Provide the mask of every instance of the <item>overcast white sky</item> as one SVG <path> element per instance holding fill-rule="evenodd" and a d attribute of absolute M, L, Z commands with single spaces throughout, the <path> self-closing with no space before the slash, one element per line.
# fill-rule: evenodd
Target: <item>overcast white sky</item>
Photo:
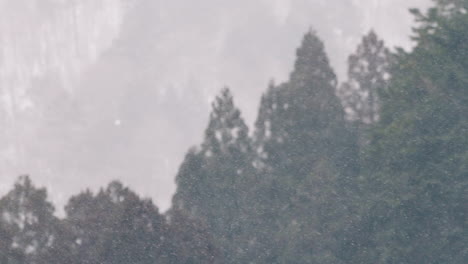
<path fill-rule="evenodd" d="M 347 56 L 352 52 L 363 34 L 374 28 L 390 47 L 398 46 L 411 47 L 409 37 L 413 21 L 407 10 L 411 7 L 426 7 L 430 0 L 199 0 L 0 0 L 0 88 L 4 111 L 1 122 L 5 128 L 0 140 L 2 162 L 0 162 L 1 179 L 0 192 L 6 192 L 19 174 L 29 173 L 38 185 L 48 187 L 53 200 L 61 207 L 69 196 L 87 187 L 95 189 L 106 184 L 113 179 L 120 179 L 141 194 L 152 197 L 163 210 L 168 207 L 175 187 L 173 182 L 176 171 L 187 149 L 200 142 L 209 112 L 209 101 L 221 87 L 228 85 L 233 91 L 236 101 L 250 125 L 254 121 L 260 95 L 266 88 L 269 80 L 284 81 L 292 68 L 295 52 L 304 33 L 312 26 L 324 41 L 333 66 L 342 80 L 345 76 Z"/>

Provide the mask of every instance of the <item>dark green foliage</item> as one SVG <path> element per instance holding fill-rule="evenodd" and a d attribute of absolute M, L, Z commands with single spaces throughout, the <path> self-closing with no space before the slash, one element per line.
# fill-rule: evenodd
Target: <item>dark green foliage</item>
<path fill-rule="evenodd" d="M 66 208 L 67 216 L 66 220 L 73 235 L 73 254 L 78 263 L 154 263 L 166 257 L 162 251 L 163 240 L 166 239 L 166 226 L 164 218 L 150 201 L 142 200 L 135 194 L 117 182 L 113 182 L 106 189 L 100 191 L 95 197 L 90 191 L 71 198 Z"/>
<path fill-rule="evenodd" d="M 468 258 L 468 17 L 468 0 L 437 0 L 435 7 L 424 13 L 412 9 L 418 21 L 414 38 L 416 46 L 410 53 L 400 50 L 391 56 L 374 32 L 364 37 L 355 54 L 350 56 L 348 81 L 342 86 L 340 102 L 336 89 L 337 82 L 321 41 L 312 31 L 306 34 L 298 50 L 295 65 L 288 81 L 279 85 L 272 83 L 262 98 L 252 139 L 229 90 L 225 89 L 216 98 L 202 145 L 188 152 L 176 178 L 177 191 L 173 199 L 173 206 L 166 216 L 161 215 L 151 201 L 143 199 L 118 182 L 113 182 L 96 194 L 87 191 L 71 198 L 66 208 L 66 217 L 58 220 L 44 190 L 34 187 L 28 177 L 21 177 L 12 190 L 0 200 L 0 263 L 66 263 L 75 264 L 134 263 L 138 264 L 155 263 L 359 263 L 397 264 L 436 263 L 464 264 Z M 350 114 L 347 121 L 344 110 Z"/>
<path fill-rule="evenodd" d="M 13 190 L 0 200 L 0 223 L 2 239 L 2 250 L 1 255 L 13 264 L 20 259 L 24 259 L 28 263 L 48 263 L 47 258 L 50 251 L 56 244 L 55 239 L 56 235 L 54 227 L 60 221 L 53 215 L 54 207 L 47 200 L 47 193 L 45 189 L 37 189 L 31 182 L 28 176 L 22 176 L 16 183 Z"/>
<path fill-rule="evenodd" d="M 25 257 L 23 252 L 19 249 L 13 246 L 13 238 L 14 234 L 12 229 L 2 220 L 0 223 L 0 263 L 10 264 L 23 263 Z"/>
<path fill-rule="evenodd" d="M 348 80 L 341 85 L 340 92 L 344 106 L 351 120 L 355 120 L 363 124 L 371 124 L 377 122 L 379 118 L 379 111 L 380 105 L 379 94 L 386 86 L 389 78 L 390 54 L 383 41 L 379 40 L 375 32 L 371 31 L 368 35 L 364 36 L 361 43 L 358 47 L 355 54 L 351 55 L 348 60 Z"/>
<path fill-rule="evenodd" d="M 326 158 L 331 166 L 346 170 L 345 167 L 349 166 L 350 148 L 353 144 L 350 139 L 344 118 L 344 111 L 336 94 L 336 78 L 328 62 L 322 43 L 314 33 L 310 32 L 305 35 L 301 46 L 297 51 L 297 58 L 294 70 L 291 75 L 290 81 L 278 87 L 271 86 L 267 94 L 263 97 L 256 126 L 256 144 L 265 165 L 270 166 L 281 173 L 293 175 L 297 177 L 306 177 L 314 168 L 316 163 Z"/>
<path fill-rule="evenodd" d="M 104 190 L 95 195 L 88 191 L 71 198 L 66 208 L 67 216 L 65 220 L 68 230 L 70 240 L 66 241 L 69 245 L 63 253 L 71 255 L 68 262 L 77 263 L 142 263 L 217 263 L 219 256 L 218 250 L 211 241 L 211 237 L 203 226 L 185 217 L 181 213 L 175 212 L 171 217 L 171 222 L 167 223 L 165 217 L 159 213 L 157 208 L 148 200 L 143 200 L 119 182 L 113 182 Z"/>
<path fill-rule="evenodd" d="M 178 185 L 177 192 L 173 199 L 173 208 L 182 212 L 191 218 L 196 219 L 206 225 L 213 235 L 217 244 L 223 249 L 223 255 L 226 262 L 233 261 L 242 248 L 234 248 L 242 245 L 234 243 L 242 237 L 241 217 L 245 200 L 245 191 L 252 171 L 251 144 L 248 135 L 248 129 L 241 117 L 240 112 L 234 105 L 232 97 L 227 87 L 215 100 L 209 122 L 208 127 L 205 132 L 205 138 L 200 150 L 194 150 L 190 151 L 180 169 L 176 179 Z"/>
<path fill-rule="evenodd" d="M 344 200 L 347 195 L 345 189 L 350 187 L 352 179 L 356 172 L 355 158 L 356 142 L 345 121 L 343 108 L 336 94 L 336 77 L 329 65 L 322 43 L 312 31 L 305 35 L 301 46 L 297 51 L 297 58 L 294 69 L 288 82 L 279 86 L 272 85 L 262 99 L 258 118 L 256 123 L 255 144 L 258 157 L 256 165 L 260 171 L 261 179 L 259 190 L 254 192 L 251 200 L 259 202 L 256 212 L 260 212 L 256 243 L 262 244 L 257 246 L 264 249 L 265 258 L 261 259 L 255 256 L 259 263 L 313 263 L 318 261 L 325 263 L 336 261 L 330 249 L 338 221 L 344 221 L 343 217 L 347 209 Z"/>
<path fill-rule="evenodd" d="M 340 199 L 331 199 L 348 187 L 355 170 L 354 159 L 355 142 L 346 124 L 343 109 L 336 94 L 336 78 L 328 63 L 322 42 L 310 31 L 297 52 L 297 60 L 289 82 L 277 87 L 272 84 L 267 94 L 263 96 L 255 133 L 254 152 L 248 136 L 248 130 L 234 105 L 228 90 L 224 90 L 214 103 L 210 120 L 201 149 L 189 151 L 177 177 L 178 189 L 173 201 L 173 207 L 206 224 L 216 241 L 222 248 L 225 261 L 232 263 L 244 262 L 265 263 L 279 262 L 306 263 L 318 260 L 333 261 L 328 244 L 313 242 L 320 239 L 330 239 L 336 230 L 336 223 L 328 223 L 332 216 L 343 215 L 345 207 L 342 203 L 342 210 L 333 210 L 334 206 L 340 203 Z M 316 230 L 319 225 L 324 230 Z"/>
<path fill-rule="evenodd" d="M 458 1 L 459 6 L 447 10 L 446 1 L 441 1 L 440 5 L 430 10 L 424 15 L 417 10 L 413 10 L 420 24 L 415 31 L 416 48 L 410 53 L 400 52 L 393 74 L 392 81 L 382 96 L 382 106 L 381 121 L 373 131 L 370 145 L 367 151 L 366 170 L 364 174 L 363 191 L 366 195 L 363 203 L 367 208 L 351 239 L 346 247 L 349 254 L 345 258 L 355 263 L 465 263 L 468 258 L 467 208 L 468 142 L 468 120 L 466 115 L 468 108 L 468 45 L 468 16 L 465 8 L 459 8 L 468 1 Z"/>
<path fill-rule="evenodd" d="M 189 219 L 179 212 L 174 212 L 169 223 L 150 200 L 144 200 L 118 182 L 112 182 L 107 188 L 94 195 L 89 190 L 71 198 L 66 207 L 66 218 L 60 220 L 53 215 L 53 206 L 47 202 L 45 189 L 38 189 L 34 187 L 28 177 L 21 177 L 13 190 L 0 200 L 0 261 L 5 264 L 28 263 L 68 263 L 72 264 L 137 263 L 220 263 L 219 251 L 213 243 L 208 231 L 200 224 Z"/>
<path fill-rule="evenodd" d="M 173 210 L 171 212 L 169 229 L 168 229 L 170 236 L 167 246 L 169 254 L 169 263 L 179 263 L 183 264 L 200 263 L 223 263 L 220 249 L 213 242 L 212 234 L 205 225 L 190 218 L 182 212 Z"/>

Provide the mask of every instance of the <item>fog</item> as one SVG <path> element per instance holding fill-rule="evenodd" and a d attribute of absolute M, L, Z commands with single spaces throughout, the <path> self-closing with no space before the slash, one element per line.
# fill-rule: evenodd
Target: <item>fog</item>
<path fill-rule="evenodd" d="M 431 2 L 427 0 L 252 0 L 225 1 L 211 0 L 195 1 L 181 0 L 0 0 L 0 89 L 2 102 L 1 123 L 1 193 L 6 192 L 19 175 L 28 174 L 39 185 L 47 187 L 54 202 L 61 207 L 69 196 L 87 188 L 97 189 L 113 179 L 119 179 L 144 196 L 151 197 L 162 210 L 168 209 L 175 188 L 174 177 L 185 154 L 191 146 L 200 143 L 208 118 L 211 99 L 222 87 L 229 86 L 248 123 L 252 124 L 256 115 L 260 96 L 265 91 L 270 80 L 280 83 L 288 78 L 302 35 L 312 27 L 323 40 L 332 65 L 342 81 L 346 76 L 346 57 L 353 51 L 363 35 L 373 28 L 389 47 L 401 46 L 409 50 L 412 45 L 409 37 L 414 20 L 407 10 L 411 7 L 423 8 Z"/>

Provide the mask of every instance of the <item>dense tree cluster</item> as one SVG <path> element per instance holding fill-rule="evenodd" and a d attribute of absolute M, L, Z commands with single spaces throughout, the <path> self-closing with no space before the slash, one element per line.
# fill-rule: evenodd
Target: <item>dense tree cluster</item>
<path fill-rule="evenodd" d="M 66 206 L 64 218 L 56 218 L 52 204 L 48 202 L 46 190 L 35 187 L 28 177 L 21 177 L 12 190 L 0 200 L 0 263 L 19 263 L 348 263 L 465 263 L 468 258 L 468 78 L 468 0 L 439 0 L 426 14 L 412 9 L 418 23 L 414 34 L 415 48 L 409 52 L 401 50 L 391 53 L 373 31 L 364 36 L 355 53 L 349 57 L 348 79 L 339 86 L 322 42 L 312 30 L 306 33 L 296 54 L 296 62 L 288 80 L 280 84 L 271 83 L 262 97 L 256 122 L 252 133 L 247 127 L 229 89 L 225 88 L 215 100 L 202 144 L 189 151 L 176 177 L 177 188 L 172 207 L 166 215 L 161 214 L 151 201 L 143 199 L 120 183 L 113 182 L 97 193 L 86 191 L 71 198 Z"/>
<path fill-rule="evenodd" d="M 204 226 L 190 219 L 181 212 L 175 212 L 169 222 L 151 201 L 142 199 L 118 182 L 113 182 L 96 194 L 86 191 L 71 198 L 66 206 L 66 218 L 60 219 L 54 216 L 54 208 L 47 200 L 46 189 L 35 187 L 27 176 L 22 176 L 17 182 L 12 190 L 0 200 L 0 237 L 0 252 L 1 262 L 6 264 L 15 263 L 68 263 L 72 264 L 133 263 L 143 264 L 148 263 L 219 263 L 219 254 L 211 239 L 211 235 Z"/>

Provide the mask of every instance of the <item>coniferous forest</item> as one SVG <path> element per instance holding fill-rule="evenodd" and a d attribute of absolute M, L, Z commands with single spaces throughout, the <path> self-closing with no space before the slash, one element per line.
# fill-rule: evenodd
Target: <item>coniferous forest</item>
<path fill-rule="evenodd" d="M 99 264 L 200 263 L 412 263 L 417 264 L 442 263 L 465 264 L 468 260 L 468 0 L 439 0 L 426 12 L 411 10 L 416 19 L 413 36 L 416 47 L 410 51 L 399 49 L 391 52 L 373 30 L 367 34 L 349 58 L 347 79 L 340 84 L 330 64 L 323 43 L 312 29 L 306 33 L 300 43 L 289 79 L 283 83 L 270 83 L 262 96 L 254 128 L 247 127 L 228 87 L 224 88 L 214 100 L 202 143 L 188 151 L 176 177 L 177 190 L 173 198 L 171 209 L 163 215 L 150 199 L 144 199 L 116 180 L 96 193 L 86 191 L 73 196 L 65 206 L 65 217 L 57 217 L 45 189 L 36 187 L 28 176 L 20 176 L 13 187 L 0 201 L 0 263 L 69 263 Z"/>

